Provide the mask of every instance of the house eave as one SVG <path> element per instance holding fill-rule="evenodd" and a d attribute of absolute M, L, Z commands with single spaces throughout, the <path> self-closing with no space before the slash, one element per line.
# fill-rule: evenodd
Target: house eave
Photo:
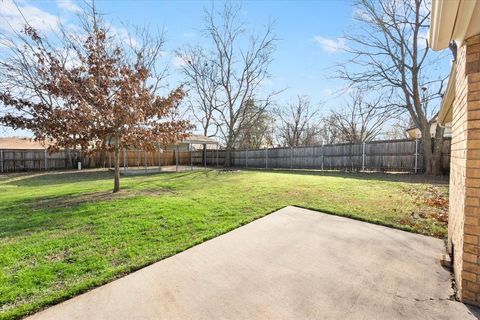
<path fill-rule="evenodd" d="M 442 99 L 438 116 L 437 120 L 440 126 L 445 126 L 445 124 L 452 121 L 452 115 L 453 103 L 455 99 L 455 93 L 456 72 L 457 68 L 454 62 L 451 69 L 447 86 Z"/>
<path fill-rule="evenodd" d="M 451 41 L 455 41 L 458 46 L 462 45 L 465 39 L 480 32 L 480 23 L 475 19 L 472 20 L 473 17 L 477 16 L 480 11 L 479 1 L 463 0 L 452 0 L 448 1 L 442 0 L 432 0 L 430 29 L 429 30 L 429 46 L 434 50 L 440 50 L 448 48 Z"/>
<path fill-rule="evenodd" d="M 431 19 L 429 33 L 429 45 L 434 50 L 441 50 L 447 48 L 451 40 L 451 38 L 455 24 L 456 16 L 460 2 L 459 0 L 448 1 L 432 0 L 431 15 Z"/>

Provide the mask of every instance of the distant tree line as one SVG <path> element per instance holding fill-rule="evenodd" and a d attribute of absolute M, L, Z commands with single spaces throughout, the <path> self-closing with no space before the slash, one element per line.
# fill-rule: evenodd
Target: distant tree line
<path fill-rule="evenodd" d="M 283 146 L 297 146 L 345 142 L 358 143 L 382 138 L 391 139 L 406 137 L 406 127 L 416 126 L 422 134 L 427 174 L 439 174 L 443 129 L 438 125 L 434 140 L 430 138 L 430 126 L 435 120 L 445 78 L 435 72 L 435 60 L 422 36 L 428 28 L 430 12 L 425 0 L 356 0 L 355 5 L 355 26 L 344 37 L 349 60 L 339 63 L 335 77 L 344 81 L 343 100 L 336 105 L 327 107 L 323 102 L 312 103 L 307 95 L 292 96 L 289 102 L 279 103 L 277 98 L 287 89 L 273 90 L 269 87 L 270 72 L 278 41 L 273 24 L 268 22 L 260 32 L 252 32 L 242 18 L 241 3 L 227 2 L 218 10 L 217 6 L 203 12 L 202 40 L 199 45 L 184 46 L 175 51 L 184 83 L 163 96 L 159 94 L 168 72 L 159 65 L 165 39 L 162 34 L 151 34 L 148 28 L 132 28 L 126 40 L 110 30 L 93 4 L 86 3 L 74 29 L 63 28 L 53 37 L 47 38 L 25 22 L 24 29 L 0 35 L 5 52 L 0 59 L 0 98 L 4 108 L 0 113 L 0 123 L 9 127 L 31 130 L 37 139 L 49 140 L 52 148 L 80 148 L 86 152 L 94 150 L 115 151 L 115 191 L 119 191 L 119 173 L 118 152 L 123 147 L 154 149 L 181 139 L 194 128 L 206 136 L 218 138 L 226 150 L 225 164 L 230 166 L 230 151 L 237 149 Z"/>
<path fill-rule="evenodd" d="M 205 40 L 201 47 L 185 48 L 176 52 L 184 62 L 182 70 L 186 78 L 186 85 L 189 91 L 190 111 L 201 125 L 205 135 L 221 136 L 227 151 L 238 148 L 256 148 L 260 146 L 294 146 L 341 142 L 362 142 L 383 138 L 390 139 L 405 138 L 407 127 L 418 127 L 422 134 L 427 173 L 435 175 L 440 173 L 441 150 L 443 129 L 438 125 L 434 140 L 430 135 L 430 126 L 435 122 L 445 77 L 435 71 L 435 61 L 423 36 L 428 28 L 430 14 L 428 5 L 425 0 L 402 0 L 398 1 L 382 0 L 356 0 L 355 5 L 355 26 L 344 37 L 347 43 L 345 50 L 352 58 L 338 64 L 336 78 L 345 80 L 344 102 L 327 110 L 323 104 L 313 105 L 307 96 L 300 95 L 289 104 L 277 105 L 274 100 L 279 92 L 265 90 L 277 38 L 270 23 L 262 33 L 254 35 L 247 32 L 246 26 L 239 18 L 239 6 L 228 3 L 218 12 L 205 12 L 204 36 Z"/>

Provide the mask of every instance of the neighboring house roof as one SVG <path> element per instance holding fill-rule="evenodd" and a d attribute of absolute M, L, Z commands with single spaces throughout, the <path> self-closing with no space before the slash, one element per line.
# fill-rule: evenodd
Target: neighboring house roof
<path fill-rule="evenodd" d="M 183 140 L 182 141 L 181 143 L 196 144 L 218 144 L 218 141 L 213 138 L 201 135 L 191 134 Z"/>
<path fill-rule="evenodd" d="M 409 138 L 413 139 L 417 139 L 421 138 L 422 134 L 420 130 L 416 127 L 412 127 L 405 130 Z M 451 123 L 447 123 L 443 125 L 444 127 L 444 137 L 451 137 Z M 436 132 L 437 122 L 433 122 L 431 125 L 430 130 L 431 137 L 434 137 Z"/>
<path fill-rule="evenodd" d="M 447 1 L 441 0 L 432 0 L 430 29 L 429 30 L 429 46 L 434 50 L 440 50 L 448 48 L 450 43 L 454 40 L 458 47 L 469 37 L 480 33 L 480 1 L 462 0 L 451 0 Z M 440 125 L 444 125 L 448 122 L 452 120 L 452 107 L 455 94 L 456 64 L 453 62 L 447 87 L 443 97 L 438 117 Z"/>
<path fill-rule="evenodd" d="M 34 141 L 33 139 L 25 137 L 0 137 L 0 149 L 46 149 L 44 142 Z M 200 144 L 215 145 L 220 143 L 213 138 L 200 135 L 190 135 L 182 141 L 181 144 Z"/>
<path fill-rule="evenodd" d="M 44 149 L 46 148 L 43 142 L 35 141 L 33 139 L 24 137 L 0 137 L 0 149 Z"/>

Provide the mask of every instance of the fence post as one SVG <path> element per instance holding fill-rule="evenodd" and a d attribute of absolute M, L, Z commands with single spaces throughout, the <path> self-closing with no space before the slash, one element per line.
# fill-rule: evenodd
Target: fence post
<path fill-rule="evenodd" d="M 2 174 L 4 171 L 4 151 L 2 150 L 0 150 L 0 155 L 1 163 L 0 161 L 1 167 L 0 166 L 1 170 Z"/>
<path fill-rule="evenodd" d="M 325 170 L 324 169 L 324 142 L 322 139 L 322 152 L 321 167 L 321 171 Z"/>
<path fill-rule="evenodd" d="M 161 156 L 162 150 L 159 145 L 158 147 L 159 151 L 158 149 L 159 155 L 158 162 L 159 170 L 161 170 Z"/>
<path fill-rule="evenodd" d="M 290 150 L 290 169 L 293 169 L 293 147 L 291 147 Z"/>
<path fill-rule="evenodd" d="M 147 171 L 148 166 L 147 163 L 147 152 L 148 151 L 144 150 L 144 169 L 146 173 Z"/>
<path fill-rule="evenodd" d="M 126 151 L 124 147 L 122 148 L 123 162 L 123 168 L 124 168 L 123 170 L 125 174 L 126 166 Z"/>
<path fill-rule="evenodd" d="M 204 144 L 204 166 L 206 169 L 207 165 L 207 154 L 208 150 L 207 149 L 206 144 Z"/>
<path fill-rule="evenodd" d="M 191 144 L 189 145 L 190 159 L 190 168 L 192 172 L 193 169 L 193 154 Z"/>
<path fill-rule="evenodd" d="M 216 166 L 218 169 L 219 163 L 219 147 L 217 142 L 216 149 Z"/>
<path fill-rule="evenodd" d="M 418 170 L 418 139 L 415 139 L 415 166 L 414 168 L 416 174 Z"/>
<path fill-rule="evenodd" d="M 265 152 L 265 169 L 268 169 L 268 147 L 266 147 Z"/>
<path fill-rule="evenodd" d="M 44 152 L 44 159 L 45 169 L 47 172 L 48 168 L 48 158 L 47 149 L 45 149 Z"/>
<path fill-rule="evenodd" d="M 365 159 L 366 153 L 365 155 L 366 148 L 366 144 L 367 143 L 363 142 L 362 147 L 362 171 L 365 171 Z"/>
<path fill-rule="evenodd" d="M 159 148 L 159 170 L 161 170 L 162 163 L 163 157 L 163 151 L 165 151 L 161 148 Z"/>
<path fill-rule="evenodd" d="M 176 170 L 174 171 L 178 172 L 178 146 L 177 144 L 174 151 L 175 153 L 175 158 L 176 166 Z"/>

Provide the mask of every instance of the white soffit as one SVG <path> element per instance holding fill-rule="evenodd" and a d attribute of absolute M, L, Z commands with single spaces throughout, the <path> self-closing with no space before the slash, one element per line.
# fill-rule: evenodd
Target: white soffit
<path fill-rule="evenodd" d="M 442 1 L 444 0 L 432 0 L 431 17 L 431 21 L 429 33 L 429 41 L 430 47 L 434 50 L 439 50 L 447 48 L 451 40 L 455 24 L 458 9 L 460 5 L 460 0 Z"/>
<path fill-rule="evenodd" d="M 479 34 L 480 34 L 480 1 L 476 0 L 474 1 L 470 1 L 471 3 L 475 3 L 475 5 L 472 11 L 472 14 L 470 19 L 470 23 L 468 27 L 467 31 L 465 35 L 465 39 L 467 39 L 472 36 Z"/>
<path fill-rule="evenodd" d="M 438 116 L 438 121 L 441 126 L 446 126 L 444 125 L 452 120 L 452 112 L 453 104 L 455 97 L 455 93 L 456 71 L 456 63 L 453 63 L 452 66 L 447 86 L 442 99 Z"/>
<path fill-rule="evenodd" d="M 478 15 L 479 8 L 477 0 L 461 0 L 460 3 L 457 14 L 457 17 L 453 31 L 452 40 L 455 40 L 458 46 L 462 45 L 465 39 L 476 34 L 480 32 L 478 20 L 480 19 Z M 474 14 L 476 10 L 476 18 Z M 474 26 L 477 25 L 477 28 Z"/>
<path fill-rule="evenodd" d="M 480 1 L 474 0 L 432 0 L 432 10 L 431 23 L 429 33 L 429 41 L 430 47 L 434 50 L 441 50 L 447 48 L 452 40 L 455 40 L 458 46 L 462 45 L 465 39 L 476 34 L 480 33 Z"/>

